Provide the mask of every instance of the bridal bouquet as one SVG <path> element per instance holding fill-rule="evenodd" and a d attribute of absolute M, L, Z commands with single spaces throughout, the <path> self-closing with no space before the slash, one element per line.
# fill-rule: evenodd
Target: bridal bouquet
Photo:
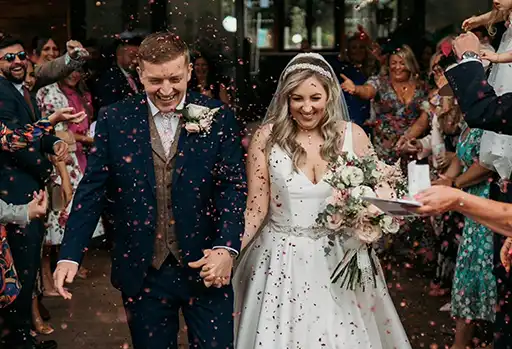
<path fill-rule="evenodd" d="M 358 285 L 366 286 L 370 283 L 375 286 L 376 281 L 375 276 L 377 272 L 376 267 L 371 257 L 371 244 L 375 242 L 384 234 L 396 234 L 400 228 L 400 222 L 398 218 L 384 214 L 380 209 L 364 200 L 363 197 L 374 197 L 386 199 L 395 199 L 399 197 L 403 197 L 406 192 L 406 184 L 399 163 L 390 166 L 378 160 L 376 156 L 357 157 L 349 153 L 342 153 L 336 161 L 330 164 L 324 180 L 333 187 L 333 194 L 327 201 L 325 209 L 318 215 L 317 224 L 333 231 L 330 238 L 334 238 L 337 234 L 348 235 L 349 239 L 345 245 L 347 249 L 343 258 L 338 264 L 331 277 L 331 281 L 334 283 L 341 279 L 341 285 L 353 290 Z"/>

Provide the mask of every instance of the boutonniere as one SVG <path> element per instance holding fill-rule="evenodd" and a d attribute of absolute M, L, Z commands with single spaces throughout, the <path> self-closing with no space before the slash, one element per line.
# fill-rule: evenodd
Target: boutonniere
<path fill-rule="evenodd" d="M 201 133 L 206 134 L 210 133 L 214 119 L 215 114 L 219 111 L 220 107 L 212 109 L 207 107 L 194 104 L 188 104 L 185 108 L 183 116 L 185 123 L 185 128 L 188 133 Z"/>

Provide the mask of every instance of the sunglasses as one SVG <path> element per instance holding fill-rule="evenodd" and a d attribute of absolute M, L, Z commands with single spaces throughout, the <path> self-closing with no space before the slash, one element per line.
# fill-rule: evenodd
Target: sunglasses
<path fill-rule="evenodd" d="M 21 52 L 15 53 L 8 53 L 4 55 L 1 59 L 2 59 L 10 63 L 14 61 L 15 61 L 16 57 L 17 57 L 22 61 L 26 60 L 27 59 L 27 55 L 26 52 L 22 51 Z"/>

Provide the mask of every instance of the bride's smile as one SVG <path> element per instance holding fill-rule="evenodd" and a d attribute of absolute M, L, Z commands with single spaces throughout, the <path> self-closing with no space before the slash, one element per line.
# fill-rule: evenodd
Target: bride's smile
<path fill-rule="evenodd" d="M 296 121 L 299 127 L 305 130 L 311 130 L 316 128 L 324 118 L 327 101 L 327 94 L 321 82 L 314 75 L 303 82 L 291 93 L 289 105 L 292 118 Z"/>

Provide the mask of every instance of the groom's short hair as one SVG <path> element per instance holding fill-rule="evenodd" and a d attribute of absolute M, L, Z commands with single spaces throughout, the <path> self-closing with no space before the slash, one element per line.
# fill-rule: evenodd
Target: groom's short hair
<path fill-rule="evenodd" d="M 163 31 L 150 34 L 141 43 L 138 53 L 139 65 L 145 61 L 154 64 L 161 64 L 175 59 L 181 56 L 185 56 L 186 64 L 190 64 L 190 53 L 187 44 L 177 35 L 169 31 Z"/>

